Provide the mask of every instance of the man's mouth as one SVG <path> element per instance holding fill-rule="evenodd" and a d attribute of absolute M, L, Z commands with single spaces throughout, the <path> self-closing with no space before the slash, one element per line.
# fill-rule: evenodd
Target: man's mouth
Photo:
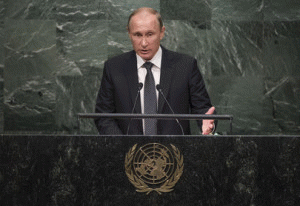
<path fill-rule="evenodd" d="M 141 50 L 141 53 L 145 54 L 149 52 L 149 50 Z"/>

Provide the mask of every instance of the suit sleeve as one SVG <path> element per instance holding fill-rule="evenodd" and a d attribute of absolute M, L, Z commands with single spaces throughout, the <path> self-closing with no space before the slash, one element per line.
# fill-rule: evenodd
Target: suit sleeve
<path fill-rule="evenodd" d="M 95 111 L 97 113 L 115 113 L 116 109 L 115 107 L 114 94 L 114 87 L 107 65 L 107 61 L 104 66 L 103 77 L 102 75 L 101 85 L 98 93 L 96 102 Z M 122 132 L 119 127 L 117 123 L 114 119 L 108 118 L 98 118 L 94 120 L 99 134 L 104 135 L 117 135 L 122 134 Z"/>
<path fill-rule="evenodd" d="M 189 89 L 190 87 L 190 97 L 191 113 L 194 114 L 205 114 L 212 106 L 210 99 L 210 98 L 206 89 L 204 80 L 197 65 L 197 61 L 194 59 L 192 72 L 191 73 L 189 78 L 190 80 Z M 202 121 L 197 121 L 199 128 L 203 127 L 202 126 Z"/>

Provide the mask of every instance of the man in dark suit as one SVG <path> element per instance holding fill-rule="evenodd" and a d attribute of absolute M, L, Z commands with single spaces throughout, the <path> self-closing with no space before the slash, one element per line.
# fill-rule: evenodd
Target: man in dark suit
<path fill-rule="evenodd" d="M 148 113 L 149 103 L 155 102 L 155 112 L 165 114 L 172 114 L 173 112 L 177 114 L 213 114 L 215 109 L 211 104 L 208 94 L 205 88 L 204 81 L 197 66 L 197 63 L 195 59 L 186 55 L 170 51 L 161 46 L 160 42 L 164 36 L 165 28 L 163 24 L 159 13 L 151 8 L 139 8 L 130 15 L 127 28 L 134 50 L 112 58 L 105 62 L 103 75 L 99 92 L 97 97 L 95 113 Z M 156 121 L 152 124 L 155 128 L 154 133 L 147 133 L 149 125 L 148 120 L 97 118 L 95 123 L 100 134 L 152 134 L 173 135 L 182 134 L 182 129 L 185 134 L 190 134 L 190 130 L 189 121 L 161 120 Z M 215 129 L 214 120 L 204 120 L 199 122 L 202 129 L 202 134 L 210 134 Z M 149 87 L 154 87 L 159 84 L 159 89 L 152 88 L 156 94 L 156 98 L 152 96 L 149 102 Z M 151 62 L 150 71 L 144 63 Z M 165 96 L 170 105 L 165 100 L 163 96 Z"/>

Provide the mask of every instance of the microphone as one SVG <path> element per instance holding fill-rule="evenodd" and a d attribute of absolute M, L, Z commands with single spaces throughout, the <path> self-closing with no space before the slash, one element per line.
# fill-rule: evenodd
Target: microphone
<path fill-rule="evenodd" d="M 138 85 L 138 89 L 139 91 L 137 92 L 141 92 L 140 91 L 143 87 L 143 83 L 140 82 Z"/>
<path fill-rule="evenodd" d="M 156 88 L 163 97 L 168 106 L 173 114 L 175 114 L 169 103 L 166 98 L 162 90 L 162 87 L 158 84 L 157 86 L 156 84 Z M 181 130 L 183 136 L 184 134 L 184 132 L 182 126 L 177 118 L 175 119 L 179 126 Z"/>
<path fill-rule="evenodd" d="M 134 112 L 134 110 L 136 106 L 137 100 L 140 94 L 140 92 L 143 87 L 143 83 L 140 82 L 138 85 L 138 91 L 135 99 L 134 106 L 133 106 L 131 114 L 135 113 Z M 131 121 L 133 120 L 131 118 L 130 121 L 128 125 L 127 132 L 127 134 L 128 136 Z"/>

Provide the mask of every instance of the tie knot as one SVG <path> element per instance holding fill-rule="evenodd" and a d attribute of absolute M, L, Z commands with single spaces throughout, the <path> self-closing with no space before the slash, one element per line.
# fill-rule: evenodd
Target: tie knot
<path fill-rule="evenodd" d="M 154 63 L 149 62 L 145 62 L 144 65 L 144 67 L 148 70 L 150 70 L 152 68 L 153 64 Z"/>

